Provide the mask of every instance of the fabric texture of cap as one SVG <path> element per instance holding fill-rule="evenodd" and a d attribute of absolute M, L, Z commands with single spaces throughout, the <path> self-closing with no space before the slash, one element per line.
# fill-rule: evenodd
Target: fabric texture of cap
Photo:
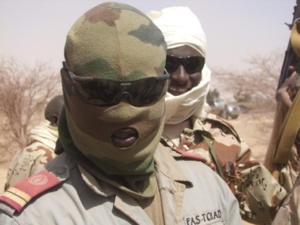
<path fill-rule="evenodd" d="M 65 48 L 65 59 L 71 71 L 75 74 L 80 76 L 97 77 L 104 79 L 123 80 L 131 80 L 140 78 L 160 75 L 164 73 L 166 45 L 163 37 L 158 29 L 149 18 L 148 18 L 141 12 L 135 8 L 125 4 L 109 2 L 98 5 L 87 12 L 77 20 L 68 33 Z"/>

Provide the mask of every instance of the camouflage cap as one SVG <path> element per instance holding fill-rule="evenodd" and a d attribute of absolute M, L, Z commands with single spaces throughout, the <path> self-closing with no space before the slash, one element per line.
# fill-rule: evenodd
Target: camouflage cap
<path fill-rule="evenodd" d="M 126 4 L 110 2 L 106 2 L 99 5 L 88 11 L 77 20 L 68 33 L 65 48 L 65 58 L 69 68 L 72 72 L 79 76 L 92 77 L 96 77 L 104 79 L 121 80 L 132 80 L 146 77 L 157 76 L 163 74 L 165 65 L 166 49 L 166 44 L 163 36 L 161 32 L 145 14 L 133 7 Z"/>

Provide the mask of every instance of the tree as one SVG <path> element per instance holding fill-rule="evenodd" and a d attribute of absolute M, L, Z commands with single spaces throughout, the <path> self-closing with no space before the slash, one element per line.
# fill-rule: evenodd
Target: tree
<path fill-rule="evenodd" d="M 236 93 L 241 92 L 251 95 L 251 100 L 255 106 L 256 110 L 267 111 L 273 111 L 276 103 L 275 98 L 276 89 L 282 63 L 283 54 L 275 52 L 273 52 L 266 56 L 261 56 L 259 55 L 250 57 L 246 62 L 248 63 L 248 67 L 246 69 L 239 71 L 230 70 L 230 71 L 222 69 L 212 70 L 212 87 L 217 88 L 222 94 L 225 92 L 230 92 L 233 97 Z"/>
<path fill-rule="evenodd" d="M 45 106 L 52 97 L 61 93 L 60 76 L 56 73 L 52 72 L 50 68 L 46 64 L 40 63 L 31 68 L 20 65 L 13 59 L 1 58 L 0 61 L 0 97 L 1 117 L 0 130 L 1 134 L 0 145 L 0 154 L 3 156 L 9 157 L 17 151 L 24 148 L 28 142 L 28 133 L 32 127 L 40 122 L 43 116 Z"/>

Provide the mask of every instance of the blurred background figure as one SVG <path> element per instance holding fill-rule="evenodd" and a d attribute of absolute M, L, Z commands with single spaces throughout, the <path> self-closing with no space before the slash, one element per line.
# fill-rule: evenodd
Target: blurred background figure
<path fill-rule="evenodd" d="M 44 112 L 44 120 L 30 131 L 29 136 L 29 142 L 27 146 L 21 151 L 17 152 L 10 163 L 9 168 L 7 174 L 7 180 L 4 189 L 7 190 L 11 186 L 16 183 L 26 178 L 35 173 L 41 169 L 56 156 L 54 151 L 58 137 L 58 127 L 57 129 L 59 115 L 64 104 L 64 100 L 62 95 L 58 95 L 51 99 L 47 105 Z"/>

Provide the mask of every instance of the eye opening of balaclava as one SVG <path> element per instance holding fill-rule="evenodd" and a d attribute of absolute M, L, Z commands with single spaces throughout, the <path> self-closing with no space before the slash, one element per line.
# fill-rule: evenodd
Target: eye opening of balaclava
<path fill-rule="evenodd" d="M 106 181 L 119 188 L 125 186 L 126 190 L 136 197 L 152 197 L 155 191 L 149 179 L 154 170 L 154 161 L 153 156 L 160 139 L 164 122 L 164 97 L 152 105 L 141 107 L 134 106 L 125 101 L 111 107 L 101 107 L 86 103 L 74 93 L 74 88 L 64 79 L 66 71 L 63 67 L 61 71 L 63 91 L 65 100 L 65 106 L 59 121 L 59 133 L 61 142 L 66 152 L 74 156 L 81 165 L 89 172 L 98 178 Z M 126 4 L 109 2 L 100 4 L 87 12 L 76 21 L 68 33 L 65 48 L 65 59 L 71 71 L 78 76 L 104 79 L 128 81 L 150 77 L 162 76 L 164 72 L 166 52 L 166 45 L 162 33 L 145 14 Z M 120 129 L 131 129 L 137 131 L 137 140 L 132 146 L 125 148 L 115 146 L 112 142 L 112 134 Z M 136 185 L 142 183 L 144 185 Z"/>

